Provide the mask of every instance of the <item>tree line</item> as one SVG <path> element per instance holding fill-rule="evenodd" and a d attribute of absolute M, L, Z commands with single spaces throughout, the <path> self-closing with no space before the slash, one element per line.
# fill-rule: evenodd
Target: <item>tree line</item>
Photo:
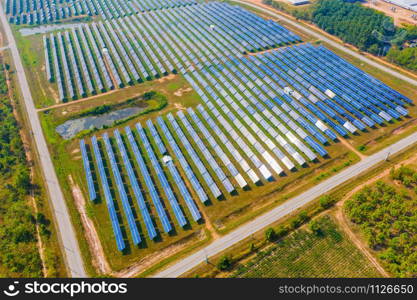
<path fill-rule="evenodd" d="M 8 95 L 8 91 L 7 84 L 4 72 L 4 66 L 0 64 L 0 169 L 0 277 L 42 277 L 42 266 L 36 242 L 36 222 L 41 221 L 47 222 L 46 218 L 40 214 L 37 216 L 33 215 L 31 207 L 28 201 L 28 194 L 31 188 L 31 182 L 28 164 L 25 157 L 25 153 L 22 141 L 19 132 L 19 126 L 13 114 L 13 110 Z M 44 234 L 48 234 L 45 226 L 45 230 Z"/>
<path fill-rule="evenodd" d="M 290 14 L 299 19 L 305 20 L 313 23 L 325 31 L 338 37 L 345 42 L 353 45 L 362 51 L 365 51 L 375 55 L 386 56 L 388 60 L 401 66 L 413 70 L 417 70 L 417 48 L 406 47 L 405 45 L 410 41 L 417 39 L 417 26 L 411 25 L 406 25 L 399 27 L 394 26 L 392 19 L 381 12 L 373 9 L 365 7 L 359 2 L 348 2 L 341 0 L 319 0 L 307 8 L 295 8 L 285 4 L 272 0 L 263 0 L 264 3 Z"/>

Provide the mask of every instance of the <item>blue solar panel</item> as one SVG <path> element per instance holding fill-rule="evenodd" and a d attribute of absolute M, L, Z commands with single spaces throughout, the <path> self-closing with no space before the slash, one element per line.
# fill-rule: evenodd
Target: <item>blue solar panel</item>
<path fill-rule="evenodd" d="M 122 202 L 123 209 L 127 219 L 131 233 L 134 244 L 138 245 L 141 241 L 140 235 L 136 224 L 132 209 L 130 205 L 124 185 L 122 178 L 120 174 L 115 156 L 107 133 L 104 133 L 102 137 L 104 141 L 105 147 L 110 160 L 111 168 L 110 168 L 116 181 L 117 191 L 118 189 L 119 196 Z"/>
<path fill-rule="evenodd" d="M 157 236 L 157 233 L 154 226 L 143 196 L 137 180 L 132 166 L 129 159 L 125 146 L 123 142 L 120 134 L 117 128 L 114 132 L 118 147 L 120 152 L 126 169 L 128 174 L 130 183 L 133 189 L 134 193 L 136 199 L 146 226 L 147 231 L 150 238 L 153 239 Z"/>
<path fill-rule="evenodd" d="M 187 220 L 186 220 L 184 215 L 172 190 L 155 154 L 143 129 L 141 125 L 138 122 L 136 125 L 136 129 L 138 133 L 148 155 L 151 161 L 151 163 L 157 175 L 158 179 L 167 198 L 173 210 L 177 220 L 180 226 L 183 227 L 187 224 Z"/>
<path fill-rule="evenodd" d="M 83 139 L 81 140 L 80 141 L 80 147 L 82 155 L 84 169 L 85 171 L 90 200 L 93 201 L 95 200 L 97 196 L 96 193 L 94 184 L 91 170 L 90 166 L 90 162 L 88 156 L 84 139 Z"/>
<path fill-rule="evenodd" d="M 200 199 L 203 203 L 207 202 L 209 199 L 207 195 L 199 182 L 195 176 L 194 173 L 189 165 L 177 143 L 174 139 L 170 132 L 168 128 L 161 117 L 157 118 L 158 123 L 167 139 L 170 145 L 178 159 L 186 175 Z"/>
<path fill-rule="evenodd" d="M 197 221 L 201 219 L 201 215 L 188 190 L 184 182 L 174 164 L 171 157 L 165 155 L 165 163 L 169 170 L 177 186 L 191 213 L 194 220 Z M 158 133 L 151 120 L 148 120 L 147 123 L 148 127 L 152 133 L 154 139 L 157 144 L 160 143 L 160 153 L 162 154 L 167 152 L 167 151 L 160 138 Z"/>
<path fill-rule="evenodd" d="M 127 133 L 128 140 L 133 150 L 135 158 L 140 168 L 143 178 L 144 176 L 145 183 L 150 193 L 151 198 L 155 206 L 165 232 L 167 233 L 171 231 L 172 227 L 170 223 L 167 215 L 156 190 L 154 182 L 152 180 L 144 160 L 132 133 L 131 129 L 129 127 L 125 127 L 126 135 Z"/>
<path fill-rule="evenodd" d="M 101 181 L 110 217 L 113 230 L 116 240 L 117 247 L 119 251 L 123 251 L 125 248 L 125 244 L 119 224 L 117 215 L 115 209 L 113 200 L 108 183 L 107 178 L 98 144 L 95 135 L 91 140 L 99 172 L 100 181 Z"/>

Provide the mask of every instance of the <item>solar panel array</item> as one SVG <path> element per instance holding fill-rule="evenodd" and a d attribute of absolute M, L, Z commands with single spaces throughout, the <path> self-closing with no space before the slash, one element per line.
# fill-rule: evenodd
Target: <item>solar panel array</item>
<path fill-rule="evenodd" d="M 50 51 L 46 51 L 46 62 L 55 63 L 56 58 L 60 67 L 57 71 L 63 80 L 57 82 L 61 101 L 80 98 L 156 78 L 172 73 L 183 72 L 218 64 L 227 60 L 227 56 L 242 57 L 244 53 L 255 52 L 299 41 L 298 37 L 276 23 L 265 20 L 237 7 L 224 3 L 211 2 L 207 4 L 199 4 L 149 12 L 121 18 L 81 25 L 64 33 L 65 38 L 62 42 L 62 34 L 58 33 L 47 39 L 45 45 L 49 44 L 53 37 L 58 41 L 56 46 L 61 54 L 56 57 Z M 52 77 L 47 74 L 47 78 L 52 82 Z M 76 78 L 69 77 L 72 73 Z"/>
<path fill-rule="evenodd" d="M 165 232 L 171 232 L 176 226 L 184 227 L 192 221 L 200 221 L 202 216 L 198 203 L 207 204 L 213 199 L 228 198 L 276 178 L 285 173 L 294 172 L 314 161 L 329 157 L 328 146 L 341 137 L 363 132 L 408 115 L 407 105 L 412 101 L 339 57 L 324 47 L 301 44 L 275 49 L 276 46 L 298 41 L 297 37 L 273 22 L 264 20 L 240 8 L 223 3 L 211 3 L 151 12 L 73 29 L 69 41 L 76 38 L 85 44 L 96 44 L 88 51 L 75 49 L 77 60 L 81 51 L 86 61 L 93 55 L 98 77 L 106 84 L 106 78 L 102 73 L 104 69 L 97 57 L 98 48 L 107 48 L 101 55 L 111 62 L 109 73 L 118 72 L 122 83 L 135 81 L 135 70 L 143 81 L 170 72 L 180 72 L 199 95 L 203 103 L 192 108 L 158 117 L 155 121 L 147 120 L 145 127 L 138 123 L 134 134 L 128 126 L 125 130 L 129 146 L 125 145 L 121 134 L 116 130 L 114 134 L 122 159 L 123 168 L 111 163 L 111 148 L 107 150 L 116 186 L 121 186 L 117 177 L 118 168 L 125 169 L 151 240 L 160 223 Z M 90 195 L 91 164 L 86 146 L 82 140 L 83 161 Z M 57 35 L 43 41 L 52 57 L 63 51 L 55 49 L 68 40 L 56 43 Z M 158 223 L 152 221 L 153 209 L 147 209 L 146 202 L 153 203 Z M 58 66 L 52 72 L 65 68 L 65 62 L 54 63 L 50 65 Z M 67 54 L 67 65 L 71 74 L 73 57 Z M 131 148 L 136 165 L 130 163 L 127 157 Z M 248 54 L 264 49 L 271 49 L 267 52 Z M 119 192 L 119 197 L 123 204 L 123 193 Z M 88 73 L 95 71 L 89 64 Z M 95 159 L 100 174 L 100 162 Z M 109 184 L 101 178 L 101 185 Z M 80 76 L 85 72 L 78 68 Z M 129 211 L 124 209 L 128 220 Z"/>
<path fill-rule="evenodd" d="M 118 18 L 150 10 L 163 9 L 196 4 L 196 0 L 103 0 L 6 0 L 6 13 L 9 19 L 10 23 L 19 24 L 27 24 L 31 25 L 53 23 L 59 22 L 73 18 L 92 16 L 99 16 L 105 20 L 108 19 Z"/>

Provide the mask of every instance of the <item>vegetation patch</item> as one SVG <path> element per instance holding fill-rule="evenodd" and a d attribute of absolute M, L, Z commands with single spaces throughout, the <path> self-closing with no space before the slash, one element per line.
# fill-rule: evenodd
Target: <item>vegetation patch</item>
<path fill-rule="evenodd" d="M 31 188 L 31 183 L 29 171 L 29 167 L 26 160 L 24 148 L 19 132 L 19 126 L 13 114 L 13 110 L 8 95 L 8 89 L 3 68 L 3 65 L 0 66 L 0 118 L 2 126 L 0 128 L 0 219 L 0 277 L 42 277 L 42 265 L 36 242 L 36 230 L 35 225 L 38 221 L 44 224 L 41 234 L 49 235 L 49 231 L 47 227 L 47 222 L 43 215 L 35 216 L 32 213 L 31 207 L 28 203 L 28 195 Z"/>
<path fill-rule="evenodd" d="M 400 168 L 391 170 L 389 180 L 390 182 L 378 181 L 374 185 L 366 187 L 346 202 L 345 206 L 347 214 L 352 222 L 358 225 L 362 232 L 369 246 L 377 253 L 379 258 L 390 273 L 398 277 L 417 277 L 417 229 L 416 225 L 417 217 L 417 173 L 414 168 L 402 166 Z"/>
<path fill-rule="evenodd" d="M 336 225 L 328 215 L 317 220 L 311 221 L 308 229 L 299 229 L 292 234 L 280 240 L 266 250 L 257 252 L 255 257 L 246 263 L 239 265 L 231 277 L 260 278 L 269 278 L 290 277 L 294 278 L 303 277 L 376 277 L 380 276 L 361 253 L 349 240 Z"/>
<path fill-rule="evenodd" d="M 363 6 L 360 1 L 326 0 L 319 0 L 310 6 L 295 7 L 282 2 L 271 0 L 263 0 L 264 3 L 293 16 L 298 19 L 304 20 L 313 23 L 323 30 L 364 51 L 380 56 L 386 56 L 387 60 L 400 66 L 413 71 L 417 71 L 417 48 L 413 46 L 417 37 L 417 26 L 413 25 L 403 25 L 399 27 L 394 26 L 392 18 L 374 9 Z"/>
<path fill-rule="evenodd" d="M 70 139 L 76 136 L 80 138 L 100 129 L 111 127 L 115 125 L 120 125 L 132 119 L 145 114 L 163 109 L 168 103 L 165 95 L 152 91 L 146 93 L 142 96 L 133 98 L 123 102 L 112 104 L 105 104 L 91 108 L 73 116 L 68 120 L 56 128 L 57 132 L 65 139 Z"/>

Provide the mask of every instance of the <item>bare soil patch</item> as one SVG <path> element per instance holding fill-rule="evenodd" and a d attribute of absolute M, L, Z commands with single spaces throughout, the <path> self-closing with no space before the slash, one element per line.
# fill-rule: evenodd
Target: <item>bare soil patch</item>
<path fill-rule="evenodd" d="M 169 75 L 162 77 L 158 79 L 157 78 L 157 82 L 162 82 L 173 79 L 173 77 L 174 79 L 176 75 L 174 74 L 169 74 Z"/>
<path fill-rule="evenodd" d="M 119 272 L 113 272 L 112 275 L 118 278 L 127 278 L 132 277 L 146 270 L 146 269 L 168 257 L 175 254 L 184 249 L 191 243 L 195 242 L 195 239 L 202 240 L 206 237 L 206 235 L 203 230 L 200 230 L 171 245 L 160 251 L 155 252 L 143 258 L 139 261 L 131 266 Z"/>
<path fill-rule="evenodd" d="M 180 97 L 185 93 L 193 91 L 191 90 L 193 89 L 189 87 L 187 88 L 181 88 L 174 92 L 174 95 L 178 97 Z"/>
<path fill-rule="evenodd" d="M 405 23 L 408 24 L 417 25 L 417 19 L 412 19 L 412 15 L 417 13 L 406 9 L 391 3 L 388 3 L 381 0 L 370 0 L 372 1 L 367 1 L 363 3 L 364 6 L 372 8 L 382 12 L 389 16 L 393 18 L 395 25 L 400 25 Z M 393 12 L 392 8 L 396 8 Z"/>
<path fill-rule="evenodd" d="M 95 268 L 102 274 L 109 274 L 111 271 L 110 267 L 105 257 L 103 249 L 96 230 L 94 226 L 93 221 L 88 217 L 85 206 L 85 200 L 79 186 L 75 184 L 73 180 L 71 175 L 68 176 L 71 187 L 72 192 L 76 207 L 81 217 L 81 219 L 85 232 L 85 236 L 89 245 L 90 249 L 92 253 L 92 263 Z"/>

